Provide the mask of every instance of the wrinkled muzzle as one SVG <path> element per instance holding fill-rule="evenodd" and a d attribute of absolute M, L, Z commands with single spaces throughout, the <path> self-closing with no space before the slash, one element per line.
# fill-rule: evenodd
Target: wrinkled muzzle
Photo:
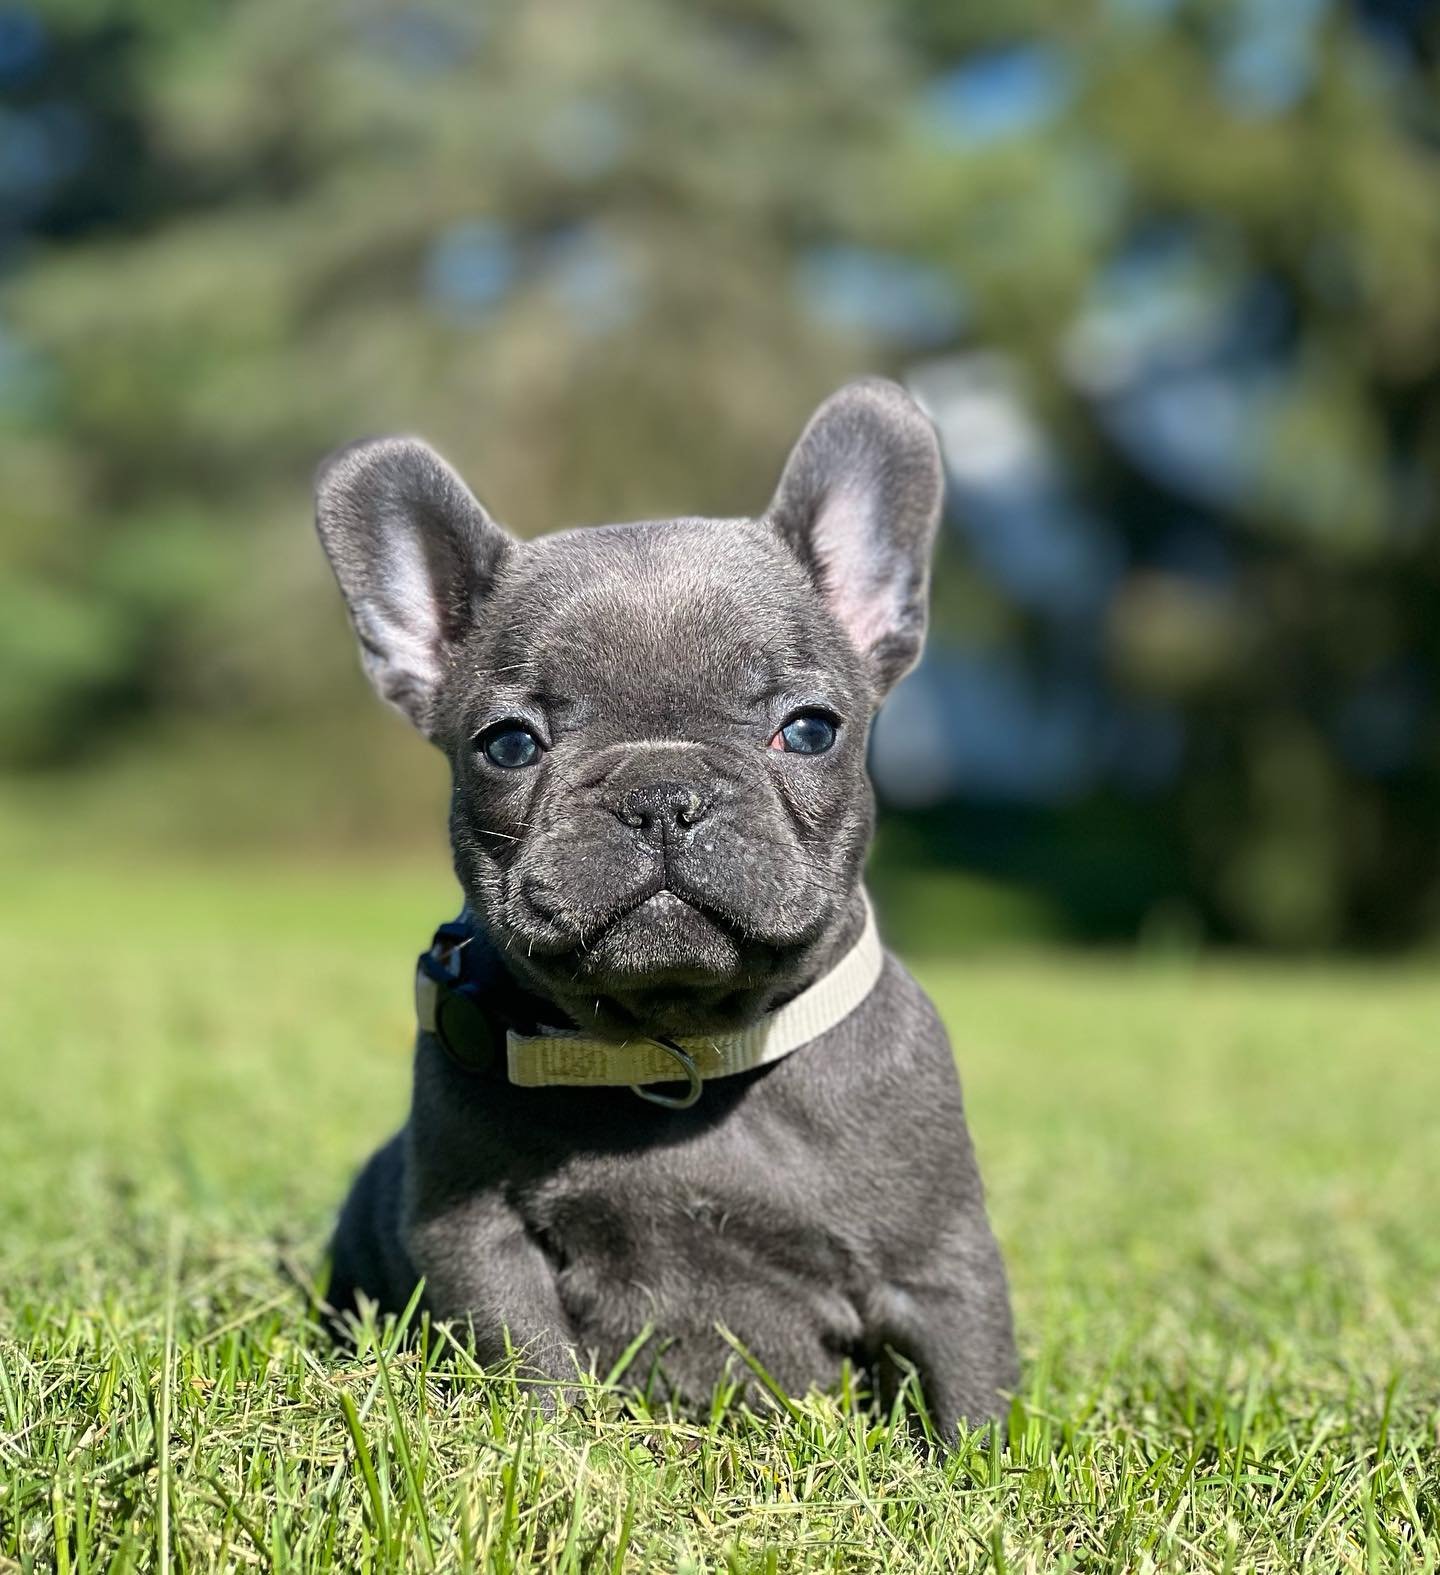
<path fill-rule="evenodd" d="M 759 772 L 744 773 L 726 752 L 696 743 L 619 744 L 592 757 L 582 775 L 551 781 L 509 871 L 502 917 L 533 957 L 574 952 L 581 978 L 709 981 L 744 971 L 748 952 L 793 946 L 822 929 L 834 912 L 835 880 L 813 864 L 773 785 Z"/>

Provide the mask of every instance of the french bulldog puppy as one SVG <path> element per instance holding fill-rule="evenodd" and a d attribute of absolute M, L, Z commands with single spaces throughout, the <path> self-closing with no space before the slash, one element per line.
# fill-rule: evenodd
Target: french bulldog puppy
<path fill-rule="evenodd" d="M 769 509 L 756 519 L 682 518 L 569 530 L 525 542 L 502 530 L 442 458 L 413 438 L 385 438 L 342 449 L 319 474 L 317 521 L 375 688 L 447 754 L 453 774 L 450 826 L 470 958 L 487 968 L 497 1013 L 620 1044 L 725 1035 L 758 1024 L 838 967 L 867 929 L 862 873 L 875 815 L 864 755 L 874 711 L 920 653 L 943 475 L 932 425 L 897 384 L 865 379 L 823 403 L 792 451 Z M 664 1108 L 622 1087 L 515 1086 L 502 1069 L 478 1073 L 421 1032 L 409 1122 L 362 1170 L 334 1237 L 330 1301 L 342 1311 L 363 1295 L 398 1311 L 421 1281 L 431 1314 L 467 1328 L 482 1363 L 520 1351 L 529 1373 L 562 1384 L 587 1362 L 606 1372 L 645 1329 L 653 1333 L 630 1372 L 655 1375 L 679 1404 L 702 1405 L 734 1356 L 727 1330 L 790 1392 L 833 1383 L 847 1358 L 889 1394 L 907 1365 L 917 1370 L 929 1414 L 944 1432 L 997 1414 L 1017 1374 L 1005 1275 L 987 1219 L 950 1044 L 932 1005 L 898 961 L 881 953 L 878 980 L 844 1019 L 775 1062 L 704 1080 L 691 1108 Z"/>

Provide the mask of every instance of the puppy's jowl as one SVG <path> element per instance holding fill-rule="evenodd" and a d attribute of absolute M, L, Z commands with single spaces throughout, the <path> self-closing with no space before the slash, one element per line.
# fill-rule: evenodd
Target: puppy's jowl
<path fill-rule="evenodd" d="M 847 1357 L 887 1387 L 912 1363 L 940 1427 L 993 1415 L 1016 1374 L 1008 1302 L 945 1033 L 925 995 L 876 940 L 861 877 L 874 819 L 864 748 L 874 710 L 920 652 L 942 473 L 932 427 L 898 386 L 866 380 L 823 404 L 794 449 L 769 509 L 756 519 L 671 519 L 512 539 L 433 451 L 408 438 L 363 443 L 334 457 L 319 480 L 318 523 L 376 688 L 447 754 L 454 775 L 450 833 L 466 909 L 420 961 L 414 1099 L 406 1127 L 369 1161 L 345 1206 L 335 1239 L 331 1300 L 343 1309 L 360 1293 L 399 1310 L 421 1279 L 432 1315 L 470 1326 L 482 1362 L 519 1348 L 532 1372 L 562 1382 L 586 1362 L 606 1371 L 647 1326 L 655 1332 L 635 1371 L 657 1369 L 679 1402 L 702 1403 L 734 1354 L 718 1329 L 727 1329 L 792 1392 L 833 1383 Z"/>

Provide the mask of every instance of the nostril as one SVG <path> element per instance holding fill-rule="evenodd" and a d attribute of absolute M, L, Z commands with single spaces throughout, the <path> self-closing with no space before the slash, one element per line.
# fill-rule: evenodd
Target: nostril
<path fill-rule="evenodd" d="M 653 832 L 660 826 L 693 827 L 706 817 L 710 809 L 709 797 L 692 784 L 660 782 L 633 789 L 613 805 L 614 812 L 624 825 Z"/>

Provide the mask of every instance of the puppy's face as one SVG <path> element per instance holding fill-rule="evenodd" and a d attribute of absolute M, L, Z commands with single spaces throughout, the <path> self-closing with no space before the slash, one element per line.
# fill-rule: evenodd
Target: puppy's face
<path fill-rule="evenodd" d="M 693 521 L 637 525 L 566 534 L 513 553 L 495 584 L 496 618 L 467 639 L 440 701 L 439 732 L 454 769 L 452 828 L 458 872 L 470 903 L 515 969 L 583 1021 L 621 1017 L 665 1032 L 745 1014 L 755 992 L 783 985 L 792 965 L 833 924 L 857 879 L 871 823 L 863 750 L 871 701 L 861 661 L 813 595 L 802 569 L 772 532 L 752 522 Z"/>
<path fill-rule="evenodd" d="M 469 905 L 516 976 L 583 1026 L 677 1034 L 738 1025 L 800 986 L 854 900 L 873 821 L 864 745 L 875 703 L 917 656 L 923 632 L 926 569 L 940 495 L 938 456 L 929 423 L 894 385 L 868 382 L 844 390 L 819 411 L 790 459 L 770 511 L 755 520 L 674 520 L 570 531 L 522 544 L 500 530 L 438 456 L 412 440 L 383 440 L 344 451 L 321 474 L 318 520 L 377 687 L 445 750 L 453 768 L 452 830 L 456 868 Z"/>

